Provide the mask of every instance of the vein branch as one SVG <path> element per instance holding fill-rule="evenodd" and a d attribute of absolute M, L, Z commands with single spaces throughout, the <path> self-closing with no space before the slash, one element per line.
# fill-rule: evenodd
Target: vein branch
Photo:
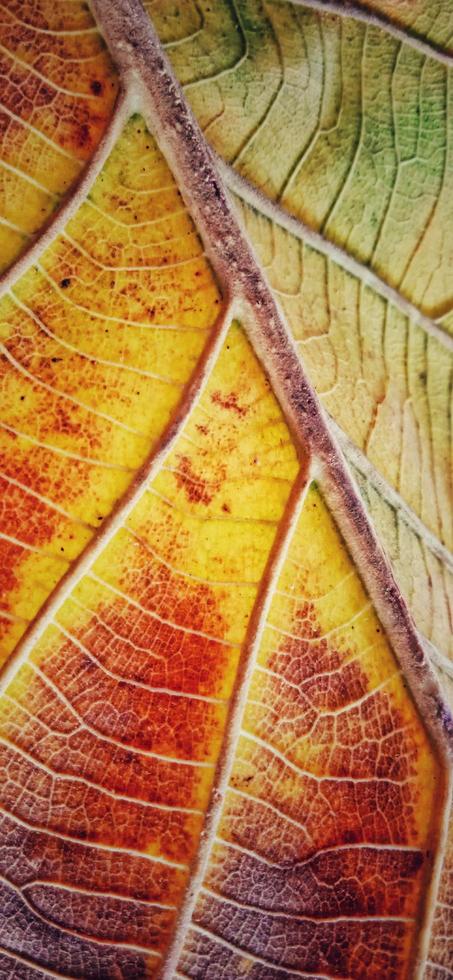
<path fill-rule="evenodd" d="M 381 475 L 360 448 L 356 446 L 335 421 L 330 417 L 329 423 L 346 457 L 349 458 L 354 467 L 362 474 L 388 503 L 395 510 L 435 556 L 453 573 L 453 556 L 449 550 L 426 525 L 406 502 L 398 491 L 391 486 Z"/>

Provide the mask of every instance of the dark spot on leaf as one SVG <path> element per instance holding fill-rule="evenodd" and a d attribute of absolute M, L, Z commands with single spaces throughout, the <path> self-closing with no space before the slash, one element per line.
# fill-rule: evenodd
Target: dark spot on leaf
<path fill-rule="evenodd" d="M 89 142 L 90 138 L 90 132 L 88 124 L 82 124 L 78 132 L 78 142 L 80 146 L 84 146 Z"/>

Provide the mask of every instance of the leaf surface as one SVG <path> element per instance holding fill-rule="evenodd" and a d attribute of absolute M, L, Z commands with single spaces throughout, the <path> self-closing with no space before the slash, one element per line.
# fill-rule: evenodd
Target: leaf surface
<path fill-rule="evenodd" d="M 10 260 L 28 243 L 28 250 L 3 278 L 0 325 L 2 349 L 1 507 L 3 670 L 0 702 L 1 830 L 0 976 L 26 978 L 203 978 L 278 980 L 306 977 L 447 978 L 452 964 L 448 948 L 448 852 L 444 844 L 449 787 L 448 712 L 402 598 L 405 589 L 435 665 L 446 670 L 449 507 L 446 328 L 396 277 L 391 217 L 374 222 L 386 180 L 391 188 L 385 209 L 400 208 L 391 151 L 379 152 L 389 110 L 374 71 L 399 43 L 403 68 L 429 49 L 427 92 L 442 96 L 429 71 L 446 72 L 443 27 L 422 8 L 393 17 L 382 5 L 332 17 L 324 4 L 169 4 L 95 0 L 93 16 L 77 1 L 54 10 L 36 2 L 14 54 L 73 95 L 92 85 L 93 61 L 104 70 L 85 154 L 39 222 L 41 237 L 13 242 Z M 228 194 L 151 30 L 151 14 L 210 140 L 250 183 L 223 167 Z M 430 148 L 412 159 L 413 186 L 443 201 L 435 173 L 437 123 Z M 435 232 L 436 257 L 425 293 L 447 289 L 448 222 Z M 325 118 L 337 98 L 351 98 L 337 125 L 362 129 L 350 164 L 350 136 L 325 138 Z M 399 241 L 398 261 L 425 221 L 421 212 Z M 345 70 L 359 41 L 363 47 L 362 80 Z M 338 214 L 313 242 L 318 206 Z M 45 105 L 46 138 L 59 141 L 62 131 Z M 382 168 L 382 186 L 370 183 L 371 155 Z M 375 532 L 390 551 L 400 588 L 396 585 Z M 302 362 L 333 420 L 321 411 Z M 430 131 L 421 114 L 418 139 L 422 148 Z M 9 3 L 4 44 L 18 10 Z M 314 128 L 300 161 L 300 141 L 311 124 Z M 356 100 L 368 78 L 366 104 Z M 350 471 L 368 504 L 369 520 Z"/>

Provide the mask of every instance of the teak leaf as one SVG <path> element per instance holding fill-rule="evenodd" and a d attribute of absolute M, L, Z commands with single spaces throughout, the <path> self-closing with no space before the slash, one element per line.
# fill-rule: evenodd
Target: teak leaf
<path fill-rule="evenodd" d="M 92 0 L 92 10 L 81 0 L 6 0 L 2 8 L 1 253 L 1 605 L 0 976 L 7 978 L 160 978 L 294 980 L 299 977 L 445 980 L 453 975 L 451 930 L 453 854 L 447 831 L 451 793 L 451 662 L 448 658 L 451 492 L 449 427 L 451 209 L 448 84 L 453 13 L 449 0 L 413 4 L 308 2 Z M 219 157 L 215 161 L 187 103 Z"/>

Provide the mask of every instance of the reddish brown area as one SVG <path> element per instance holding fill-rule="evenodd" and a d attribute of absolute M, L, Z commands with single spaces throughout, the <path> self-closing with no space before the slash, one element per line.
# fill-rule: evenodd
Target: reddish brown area
<path fill-rule="evenodd" d="M 231 653 L 227 645 L 221 642 L 228 628 L 221 609 L 221 602 L 224 590 L 212 587 L 207 583 L 197 582 L 173 570 L 170 566 L 173 561 L 178 566 L 179 545 L 183 540 L 182 535 L 176 535 L 172 544 L 171 537 L 165 555 L 166 565 L 151 553 L 146 546 L 146 538 L 158 544 L 161 539 L 160 525 L 156 523 L 146 530 L 146 537 L 134 540 L 133 547 L 125 553 L 124 570 L 120 579 L 120 590 L 141 605 L 141 610 L 120 600 L 113 599 L 112 606 L 114 610 L 121 609 L 125 622 L 121 630 L 123 636 L 149 651 L 162 657 L 160 665 L 149 658 L 148 677 L 166 677 L 168 686 L 191 693 L 215 694 L 224 674 L 226 662 Z M 138 657 L 135 664 L 141 664 Z"/>
<path fill-rule="evenodd" d="M 7 596 L 17 587 L 18 583 L 14 570 L 22 561 L 24 556 L 24 550 L 19 546 L 13 543 L 3 540 L 2 543 L 2 559 L 0 563 L 0 601 L 4 609 L 8 610 Z"/>
<path fill-rule="evenodd" d="M 83 50 L 79 66 L 79 78 L 70 78 L 67 72 L 77 63 L 77 39 L 66 33 L 65 23 L 73 19 L 66 4 L 63 17 L 48 4 L 44 16 L 45 28 L 36 30 L 33 22 L 41 19 L 34 3 L 30 21 L 25 13 L 25 5 L 21 5 L 17 14 L 20 22 L 8 17 L 7 8 L 14 12 L 14 4 L 6 3 L 1 28 L 1 40 L 4 50 L 0 57 L 0 71 L 3 79 L 2 102 L 23 119 L 30 119 L 37 128 L 51 137 L 54 142 L 86 159 L 92 154 L 109 120 L 117 88 L 117 81 L 107 52 L 101 49 L 96 34 L 83 36 Z M 75 97 L 69 93 L 72 88 L 86 93 L 87 98 Z M 95 73 L 93 78 L 87 72 L 87 62 Z M 28 66 L 33 67 L 42 77 L 35 75 Z M 10 56 L 18 55 L 16 61 Z"/>
<path fill-rule="evenodd" d="M 258 673 L 245 719 L 219 833 L 224 842 L 213 849 L 205 881 L 211 893 L 198 901 L 193 919 L 212 934 L 210 954 L 216 961 L 221 952 L 214 935 L 234 945 L 238 957 L 258 956 L 270 965 L 258 978 L 279 977 L 278 968 L 331 976 L 399 980 L 407 975 L 406 940 L 414 926 L 403 920 L 416 918 L 426 855 L 415 818 L 419 805 L 417 760 L 418 750 L 413 726 L 385 687 L 368 696 L 369 680 L 359 661 L 345 663 L 358 652 L 335 644 L 335 635 L 323 639 L 314 602 L 297 602 L 287 629 L 297 637 L 279 640 L 267 663 L 273 674 Z M 235 975 L 236 954 L 229 952 L 221 976 Z M 192 966 L 201 963 L 198 943 L 185 951 Z M 248 731 L 261 741 L 250 740 Z M 321 781 L 309 773 L 322 774 Z"/>
<path fill-rule="evenodd" d="M 418 751 L 413 732 L 387 688 L 368 695 L 368 677 L 358 661 L 345 663 L 354 652 L 347 648 L 336 649 L 333 639 L 322 639 L 314 604 L 305 601 L 297 609 L 290 630 L 301 639 L 284 638 L 270 659 L 269 665 L 280 677 L 262 679 L 263 709 L 254 715 L 253 731 L 296 765 L 298 761 L 297 749 L 304 746 L 312 750 L 315 769 L 331 779 L 323 783 L 322 789 L 310 777 L 301 775 L 298 797 L 308 809 L 306 827 L 320 848 L 341 841 L 349 843 L 364 840 L 407 844 L 415 834 L 414 809 L 417 805 L 417 785 L 410 780 L 415 776 Z M 257 751 L 256 761 L 271 789 L 272 777 L 285 770 L 285 764 L 270 754 L 266 761 Z M 306 766 L 310 770 L 310 754 Z"/>
<path fill-rule="evenodd" d="M 333 779 L 320 784 L 310 776 L 288 774 L 288 768 L 269 751 L 251 752 L 247 761 L 257 774 L 247 782 L 236 775 L 232 782 L 235 788 L 266 801 L 295 821 L 304 820 L 305 833 L 298 841 L 294 832 L 285 836 L 282 826 L 272 833 L 261 806 L 233 799 L 229 804 L 224 833 L 232 841 L 270 859 L 308 857 L 316 850 L 341 844 L 356 845 L 375 843 L 379 845 L 406 846 L 413 841 L 412 828 L 418 797 L 411 801 L 409 788 L 372 780 L 356 784 L 353 780 L 340 781 Z M 284 796 L 279 788 L 286 780 Z"/>
<path fill-rule="evenodd" d="M 87 841 L 137 850 L 145 850 L 151 842 L 164 857 L 173 861 L 190 860 L 201 828 L 201 816 L 183 813 L 177 809 L 168 811 L 111 795 L 107 795 L 94 786 L 88 786 L 76 780 L 55 780 L 36 765 L 6 746 L 0 746 L 0 763 L 5 777 L 0 789 L 0 801 L 3 809 L 35 828 L 62 833 L 75 841 Z"/>
<path fill-rule="evenodd" d="M 190 697 L 184 698 L 161 692 L 156 693 L 111 678 L 78 648 L 63 641 L 54 653 L 48 653 L 42 667 L 46 674 L 71 703 L 83 722 L 108 737 L 112 737 L 132 749 L 151 751 L 176 759 L 203 760 L 211 757 L 212 752 L 211 741 L 219 732 L 220 721 L 217 706 Z"/>
<path fill-rule="evenodd" d="M 73 641 L 54 629 L 45 637 L 39 664 L 42 677 L 26 666 L 14 700 L 3 712 L 0 734 L 9 743 L 0 749 L 2 767 L 6 777 L 0 789 L 1 806 L 30 829 L 18 828 L 13 819 L 7 826 L 9 863 L 18 834 L 24 840 L 13 864 L 13 879 L 23 882 L 42 877 L 53 887 L 31 886 L 26 898 L 53 923 L 110 941 L 165 945 L 173 914 L 156 912 L 137 903 L 143 898 L 178 902 L 185 871 L 117 852 L 89 850 L 96 844 L 145 852 L 150 845 L 168 861 L 189 865 L 197 848 L 214 768 L 208 770 L 189 763 L 213 760 L 213 744 L 221 735 L 226 713 L 222 705 L 192 695 L 215 691 L 220 684 L 232 652 L 221 641 L 227 627 L 219 608 L 219 593 L 175 572 L 152 556 L 145 544 L 131 538 L 119 586 L 144 608 L 105 589 L 91 612 L 79 617 L 74 604 Z M 58 883 L 113 893 L 109 899 L 58 893 Z M 165 558 L 169 563 L 177 558 L 176 541 Z M 84 841 L 93 860 L 93 868 L 80 850 Z M 133 897 L 137 904 L 121 905 L 121 895 Z M 33 932 L 37 920 L 32 917 L 27 927 Z M 70 839 L 47 837 L 47 831 Z M 21 906 L 10 910 L 20 917 Z"/>
<path fill-rule="evenodd" d="M 194 694 L 214 692 L 224 671 L 229 652 L 228 647 L 207 638 L 178 630 L 166 623 L 160 623 L 148 613 L 132 607 L 127 601 L 118 598 L 109 603 L 107 599 L 99 605 L 95 616 L 76 628 L 75 634 L 102 664 L 125 679 Z"/>
<path fill-rule="evenodd" d="M 0 477 L 0 532 L 17 537 L 26 543 L 36 546 L 42 546 L 51 540 L 55 532 L 63 528 L 67 522 L 63 516 L 30 494 Z"/>
<path fill-rule="evenodd" d="M 210 504 L 222 483 L 225 477 L 226 471 L 225 466 L 219 464 L 218 469 L 218 477 L 215 482 L 206 480 L 194 472 L 192 462 L 188 456 L 182 455 L 178 455 L 177 469 L 175 473 L 176 482 L 184 491 L 189 502 L 194 503 Z"/>
<path fill-rule="evenodd" d="M 0 872 L 18 885 L 24 885 L 31 881 L 38 880 L 70 885 L 95 893 L 111 892 L 118 896 L 134 897 L 138 900 L 173 903 L 178 901 L 185 879 L 185 872 L 169 866 L 150 861 L 143 857 L 112 850 L 98 849 L 24 827 L 9 816 L 0 814 L 0 836 L 3 844 L 0 850 Z"/>
<path fill-rule="evenodd" d="M 358 653 L 344 644 L 337 650 L 333 639 L 323 638 L 314 603 L 304 601 L 297 604 L 291 629 L 298 639 L 287 638 L 280 643 L 270 659 L 270 666 L 280 677 L 268 692 L 276 707 L 280 699 L 286 706 L 290 718 L 303 705 L 307 714 L 301 721 L 303 728 L 301 735 L 310 731 L 312 723 L 320 714 L 342 711 L 337 717 L 319 717 L 315 733 L 324 733 L 318 743 L 327 747 L 337 741 L 348 751 L 366 752 L 361 763 L 356 756 L 353 773 L 357 777 L 386 775 L 394 779 L 406 779 L 413 775 L 417 752 L 411 730 L 401 730 L 403 717 L 386 687 L 375 693 L 370 693 L 367 673 L 356 659 Z M 381 756 L 378 743 L 386 745 L 393 734 L 397 735 L 399 752 L 397 756 L 390 749 Z M 341 775 L 347 774 L 342 761 L 341 747 L 336 746 L 334 774 Z M 374 749 L 359 744 L 370 738 Z M 376 639 L 381 632 L 381 627 L 376 626 Z M 352 703 L 365 697 L 358 707 Z"/>
<path fill-rule="evenodd" d="M 211 395 L 211 400 L 223 408 L 237 414 L 238 416 L 243 417 L 248 413 L 248 407 L 239 404 L 237 392 L 233 391 L 227 394 L 223 395 L 221 391 L 214 391 Z"/>
<path fill-rule="evenodd" d="M 83 778 L 100 787 L 147 802 L 177 807 L 198 807 L 202 774 L 197 767 L 180 763 L 176 765 L 172 762 L 145 755 L 130 747 L 115 746 L 99 737 L 92 731 L 81 729 L 70 710 L 64 707 L 53 692 L 38 677 L 28 685 L 26 692 L 13 713 L 1 723 L 1 731 L 5 737 L 45 765 L 51 757 L 54 771 L 60 774 Z M 27 708 L 33 706 L 33 716 L 27 715 Z"/>

